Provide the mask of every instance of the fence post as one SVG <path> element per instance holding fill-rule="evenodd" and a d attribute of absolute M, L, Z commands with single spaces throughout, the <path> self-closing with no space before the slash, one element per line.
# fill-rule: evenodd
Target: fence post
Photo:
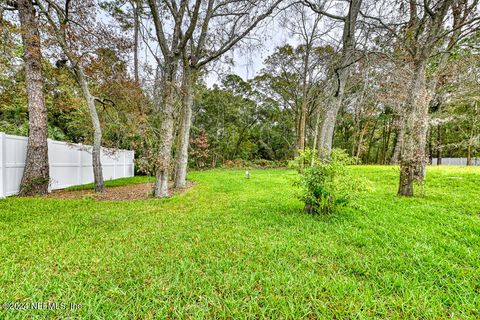
<path fill-rule="evenodd" d="M 6 197 L 6 136 L 4 132 L 0 132 L 0 166 L 1 164 L 0 171 L 0 199 Z"/>
<path fill-rule="evenodd" d="M 54 170 L 55 163 L 48 156 L 49 172 L 49 178 L 48 189 L 48 193 L 51 193 L 54 181 L 52 179 L 52 173 Z M 51 139 L 47 138 L 47 156 L 49 151 L 49 150 L 53 149 L 53 143 Z"/>
<path fill-rule="evenodd" d="M 111 158 L 113 161 L 113 180 L 117 179 L 118 178 L 117 176 L 117 172 L 116 168 L 117 164 L 117 159 L 114 157 L 117 156 L 118 158 L 118 154 L 112 153 L 112 158 Z"/>
<path fill-rule="evenodd" d="M 126 170 L 127 162 L 127 155 L 125 151 L 126 150 L 122 150 L 123 164 L 122 162 L 123 174 L 123 178 L 126 178 L 127 176 L 127 168 Z"/>
<path fill-rule="evenodd" d="M 82 164 L 82 143 L 78 144 L 78 148 L 77 149 L 79 153 L 78 164 L 78 168 L 77 172 L 78 176 L 77 182 L 78 180 L 78 185 L 81 185 L 83 181 L 82 180 L 83 169 Z"/>
<path fill-rule="evenodd" d="M 135 157 L 135 152 L 133 149 L 131 152 L 130 150 L 131 158 L 131 176 L 133 177 L 134 175 L 135 165 L 134 161 Z"/>

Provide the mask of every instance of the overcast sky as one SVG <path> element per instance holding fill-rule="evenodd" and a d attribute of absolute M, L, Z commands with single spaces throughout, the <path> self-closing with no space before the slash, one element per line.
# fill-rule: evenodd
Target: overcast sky
<path fill-rule="evenodd" d="M 250 43 L 248 50 L 244 43 L 235 48 L 221 57 L 221 60 L 211 64 L 207 65 L 208 74 L 205 79 L 206 84 L 211 87 L 220 80 L 223 75 L 230 74 L 236 74 L 247 80 L 254 78 L 263 68 L 263 61 L 277 49 L 275 48 L 288 44 L 295 46 L 302 42 L 297 36 L 292 36 L 289 30 L 283 26 L 281 22 L 285 20 L 285 15 L 292 19 L 292 15 L 288 16 L 288 12 L 292 13 L 292 11 L 284 11 L 277 16 L 273 17 L 260 26 L 251 34 L 246 42 Z M 153 71 L 156 64 L 151 54 L 144 44 L 140 44 L 141 48 L 142 62 L 148 64 Z M 149 45 L 152 50 L 159 50 L 157 45 L 154 41 Z M 320 22 L 323 26 L 325 22 L 330 23 L 328 18 Z M 305 8 L 306 12 L 315 15 L 311 10 Z M 331 34 L 331 40 L 339 37 Z M 234 64 L 228 63 L 223 63 L 220 61 L 231 61 Z M 326 43 L 330 41 L 326 39 L 321 41 Z M 154 28 L 147 25 L 148 30 Z M 151 73 L 150 77 L 155 76 Z"/>
<path fill-rule="evenodd" d="M 294 35 L 280 22 L 285 20 L 285 16 L 280 14 L 261 27 L 259 27 L 251 37 L 255 39 L 256 48 L 249 50 L 242 49 L 242 47 L 237 48 L 226 54 L 234 62 L 234 66 L 225 64 L 209 67 L 214 71 L 209 73 L 206 79 L 207 85 L 211 86 L 219 80 L 218 72 L 227 73 L 233 73 L 241 76 L 245 81 L 254 78 L 264 66 L 263 61 L 274 52 L 276 48 L 288 44 L 295 46 L 303 43 L 299 34 Z M 341 29 L 338 28 L 339 24 L 335 24 L 331 19 L 324 17 L 320 20 L 319 32 L 327 32 L 320 42 L 316 41 L 316 45 L 330 45 L 336 47 L 341 36 Z M 316 14 L 308 8 L 304 8 L 307 15 L 311 14 L 312 22 Z M 330 8 L 332 12 L 341 14 L 345 8 Z M 294 20 L 287 23 L 292 29 L 292 25 L 298 22 Z M 291 14 L 288 18 L 292 18 Z"/>
<path fill-rule="evenodd" d="M 257 30 L 258 37 L 254 35 L 252 40 L 253 46 L 249 46 L 249 50 L 241 46 L 235 48 L 223 56 L 221 60 L 208 65 L 207 68 L 209 71 L 205 79 L 206 84 L 210 87 L 219 82 L 222 75 L 231 74 L 236 74 L 240 76 L 245 80 L 254 78 L 263 67 L 263 61 L 274 52 L 276 47 L 282 46 L 288 43 L 294 45 L 298 42 L 294 39 L 289 38 L 288 32 L 282 28 L 277 20 L 273 20 L 266 25 Z M 153 68 L 155 61 L 149 53 L 144 44 L 140 44 L 141 48 L 140 50 L 143 63 L 148 62 Z M 233 61 L 233 64 L 220 62 L 226 60 Z"/>
<path fill-rule="evenodd" d="M 257 45 L 255 48 L 249 49 L 236 48 L 227 54 L 234 63 L 234 65 L 224 64 L 212 66 L 212 70 L 205 79 L 208 86 L 212 86 L 219 81 L 219 73 L 225 73 L 236 74 L 240 76 L 245 80 L 254 78 L 263 67 L 263 61 L 274 52 L 276 47 L 282 46 L 287 43 L 294 44 L 296 43 L 295 39 L 290 39 L 287 31 L 281 27 L 277 18 L 268 23 L 266 26 L 262 27 L 256 32 L 261 39 L 257 39 L 254 35 L 255 40 L 252 42 Z"/>

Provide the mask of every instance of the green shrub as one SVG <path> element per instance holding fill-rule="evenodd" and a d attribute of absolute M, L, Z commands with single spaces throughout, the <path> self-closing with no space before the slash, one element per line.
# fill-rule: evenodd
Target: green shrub
<path fill-rule="evenodd" d="M 353 176 L 348 166 L 354 163 L 354 159 L 342 150 L 338 149 L 333 149 L 328 159 L 317 159 L 310 150 L 300 153 L 299 157 L 294 161 L 293 165 L 302 163 L 306 163 L 305 159 L 310 159 L 311 163 L 305 166 L 303 170 L 300 174 L 300 178 L 296 184 L 302 189 L 299 197 L 305 204 L 305 211 L 314 214 L 322 213 L 326 214 L 334 212 L 338 207 L 347 205 L 352 199 L 356 191 L 360 189 L 362 184 L 361 181 Z"/>
<path fill-rule="evenodd" d="M 298 150 L 299 153 L 297 157 L 293 158 L 295 159 L 291 161 L 289 161 L 288 166 L 291 168 L 295 169 L 300 173 L 302 173 L 305 166 L 311 166 L 315 165 L 318 161 L 317 157 L 317 153 L 315 150 L 308 148 L 304 149 L 306 150 Z"/>

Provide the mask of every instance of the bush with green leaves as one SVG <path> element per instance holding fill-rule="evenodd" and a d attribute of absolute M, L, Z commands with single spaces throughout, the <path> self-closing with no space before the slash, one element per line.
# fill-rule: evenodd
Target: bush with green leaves
<path fill-rule="evenodd" d="M 300 154 L 293 164 L 306 163 L 305 159 L 311 159 L 310 165 L 305 166 L 301 172 L 300 177 L 296 184 L 300 187 L 301 191 L 299 197 L 305 204 L 305 211 L 314 214 L 326 214 L 334 212 L 338 207 L 347 205 L 352 199 L 357 191 L 361 188 L 362 182 L 353 176 L 348 166 L 354 164 L 354 158 L 351 158 L 345 151 L 338 149 L 333 149 L 329 157 L 324 159 L 318 159 L 311 150 L 306 150 Z"/>

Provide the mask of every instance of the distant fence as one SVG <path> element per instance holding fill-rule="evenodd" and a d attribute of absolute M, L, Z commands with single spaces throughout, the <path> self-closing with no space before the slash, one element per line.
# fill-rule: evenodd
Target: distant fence
<path fill-rule="evenodd" d="M 55 141 L 48 139 L 48 149 L 50 168 L 51 189 L 62 189 L 67 187 L 94 182 L 92 162 L 91 147 L 92 146 Z M 24 169 L 27 147 L 28 138 L 10 135 L 0 132 L 0 198 L 16 194 L 18 193 Z M 108 180 L 126 177 L 132 177 L 134 174 L 134 151 L 120 150 L 102 148 L 102 153 L 101 157 L 104 179 Z"/>
<path fill-rule="evenodd" d="M 467 164 L 467 158 L 442 158 L 441 165 L 455 165 L 466 166 Z M 480 159 L 476 158 L 475 158 L 473 159 L 472 160 L 472 165 L 475 166 L 480 166 Z M 437 165 L 437 158 L 433 158 L 432 161 L 432 165 Z"/>

